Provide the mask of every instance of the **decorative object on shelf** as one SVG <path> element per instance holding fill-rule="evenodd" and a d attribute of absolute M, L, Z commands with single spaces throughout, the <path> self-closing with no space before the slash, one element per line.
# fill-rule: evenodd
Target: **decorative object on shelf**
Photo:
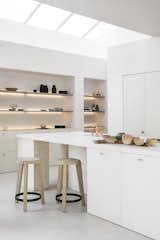
<path fill-rule="evenodd" d="M 20 108 L 18 109 L 16 110 L 22 112 L 25 110 Z"/>
<path fill-rule="evenodd" d="M 146 141 L 146 145 L 148 146 L 152 146 L 157 144 L 158 140 L 157 142 L 157 139 L 153 138 L 148 138 Z"/>
<path fill-rule="evenodd" d="M 103 137 L 107 144 L 108 143 L 112 143 L 113 144 L 117 142 L 117 138 L 113 136 L 105 135 L 103 135 Z"/>
<path fill-rule="evenodd" d="M 50 112 L 54 112 L 55 111 L 54 108 L 49 108 L 48 111 Z"/>
<path fill-rule="evenodd" d="M 41 112 L 47 112 L 47 110 L 45 109 L 40 109 Z"/>
<path fill-rule="evenodd" d="M 122 136 L 126 133 L 122 132 L 119 132 L 116 136 L 116 137 L 118 141 L 122 141 Z"/>
<path fill-rule="evenodd" d="M 90 111 L 95 112 L 101 112 L 98 104 L 92 104 L 92 106 L 90 110 Z"/>
<path fill-rule="evenodd" d="M 66 94 L 67 96 L 68 92 L 69 91 L 64 90 L 59 90 L 59 94 Z"/>
<path fill-rule="evenodd" d="M 66 126 L 64 125 L 55 125 L 54 128 L 66 128 Z"/>
<path fill-rule="evenodd" d="M 41 123 L 40 126 L 41 129 L 47 129 L 47 127 L 45 123 Z"/>
<path fill-rule="evenodd" d="M 5 89 L 8 91 L 17 91 L 18 88 L 8 87 Z"/>
<path fill-rule="evenodd" d="M 57 93 L 56 85 L 53 85 L 52 88 L 52 92 L 53 94 Z"/>
<path fill-rule="evenodd" d="M 103 96 L 102 91 L 100 90 L 95 90 L 92 95 L 95 96 L 100 96 L 98 97 Z"/>
<path fill-rule="evenodd" d="M 89 108 L 84 108 L 84 111 L 88 112 L 91 111 Z"/>
<path fill-rule="evenodd" d="M 134 145 L 138 146 L 147 147 L 156 145 L 158 141 L 154 138 L 150 138 L 146 139 L 141 137 L 132 137 L 131 135 L 122 133 L 120 133 L 115 136 L 106 135 L 102 135 L 102 139 L 96 140 L 95 139 L 94 143 L 99 144 L 103 144 L 108 143 L 117 144 Z M 121 140 L 120 138 L 121 135 Z"/>
<path fill-rule="evenodd" d="M 40 92 L 44 93 L 48 93 L 48 86 L 46 85 L 41 84 L 40 87 Z"/>
<path fill-rule="evenodd" d="M 62 109 L 64 108 L 56 107 L 54 108 L 56 112 L 63 112 L 64 110 Z"/>
<path fill-rule="evenodd" d="M 13 104 L 9 105 L 10 109 L 9 107 L 9 111 L 16 111 L 17 107 L 17 104 Z"/>
<path fill-rule="evenodd" d="M 37 89 L 34 89 L 33 92 L 36 93 L 37 93 Z"/>
<path fill-rule="evenodd" d="M 97 103 L 95 106 L 95 109 L 98 113 L 99 111 L 99 105 Z"/>
<path fill-rule="evenodd" d="M 145 140 L 143 138 L 135 137 L 133 139 L 133 143 L 138 146 L 143 146 L 145 144 Z"/>
<path fill-rule="evenodd" d="M 96 105 L 94 104 L 92 104 L 91 110 L 94 112 L 96 112 Z"/>
<path fill-rule="evenodd" d="M 95 132 L 96 136 L 101 136 L 103 133 L 103 128 L 98 126 L 99 125 L 96 125 Z"/>
<path fill-rule="evenodd" d="M 130 145 L 133 143 L 133 137 L 132 136 L 128 134 L 124 134 L 122 137 L 122 140 L 123 144 Z"/>

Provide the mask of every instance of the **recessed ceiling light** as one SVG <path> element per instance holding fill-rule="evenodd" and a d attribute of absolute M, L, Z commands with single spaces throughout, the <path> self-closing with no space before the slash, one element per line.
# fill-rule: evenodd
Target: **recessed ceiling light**
<path fill-rule="evenodd" d="M 85 35 L 98 21 L 94 19 L 86 17 L 81 15 L 75 14 L 74 13 L 59 30 L 59 32 L 60 32 L 71 35 L 78 37 L 81 37 Z"/>
<path fill-rule="evenodd" d="M 0 18 L 2 18 L 18 22 L 24 23 L 28 17 L 34 10 L 38 5 L 39 4 L 37 1 L 29 0 L 0 0 Z"/>
<path fill-rule="evenodd" d="M 51 6 L 45 4 L 41 4 L 41 5 L 33 15 L 28 21 L 27 24 L 41 28 L 49 30 L 56 30 L 65 20 L 66 19 L 71 15 L 71 12 Z"/>

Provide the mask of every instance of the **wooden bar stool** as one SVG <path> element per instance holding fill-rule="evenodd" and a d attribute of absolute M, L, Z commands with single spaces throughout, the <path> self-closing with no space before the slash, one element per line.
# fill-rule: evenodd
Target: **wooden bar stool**
<path fill-rule="evenodd" d="M 20 159 L 19 164 L 17 180 L 16 192 L 15 199 L 18 204 L 19 200 L 21 202 L 23 202 L 23 210 L 26 211 L 27 211 L 27 203 L 30 202 L 37 201 L 41 199 L 42 204 L 44 204 L 45 203 L 44 198 L 43 182 L 41 165 L 40 160 L 37 159 L 35 160 Z M 28 192 L 28 169 L 29 165 L 34 165 L 35 169 L 36 168 L 39 181 L 39 183 L 40 193 L 36 192 Z M 22 177 L 24 177 L 24 192 L 21 192 L 22 184 Z M 29 195 L 33 195 L 37 197 L 31 199 L 27 199 L 28 194 Z M 20 197 L 23 196 L 23 198 Z"/>
<path fill-rule="evenodd" d="M 82 170 L 81 161 L 78 159 L 68 158 L 70 159 L 63 159 L 58 162 L 59 167 L 58 171 L 58 175 L 57 192 L 56 199 L 58 202 L 62 202 L 63 211 L 64 210 L 66 209 L 66 204 L 68 203 L 82 201 L 82 206 L 85 206 L 84 189 L 83 185 L 83 181 Z M 79 194 L 71 193 L 67 193 L 68 183 L 68 167 L 72 165 L 75 165 L 77 174 L 79 187 L 80 195 Z M 78 198 L 74 200 L 67 200 L 67 196 L 74 196 Z"/>

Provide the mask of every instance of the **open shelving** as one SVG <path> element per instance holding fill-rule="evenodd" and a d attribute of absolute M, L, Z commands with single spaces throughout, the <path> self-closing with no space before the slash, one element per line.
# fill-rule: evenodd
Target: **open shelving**
<path fill-rule="evenodd" d="M 84 95 L 84 99 L 91 99 L 89 100 L 96 99 L 104 99 L 106 97 L 104 96 L 98 96 L 88 95 Z"/>
<path fill-rule="evenodd" d="M 96 132 L 97 127 L 100 131 L 104 132 L 107 128 L 106 113 L 106 81 L 104 80 L 94 79 L 90 79 L 86 78 L 84 84 L 84 127 L 84 131 L 91 132 Z M 99 111 L 93 111 L 92 108 L 93 105 L 98 105 L 99 109 Z M 96 91 L 98 90 L 101 94 L 102 95 L 96 95 Z M 89 109 L 87 110 L 85 110 L 85 109 Z"/>
<path fill-rule="evenodd" d="M 42 123 L 53 128 L 56 125 L 64 125 L 69 128 L 71 128 L 73 123 L 73 106 L 74 78 L 71 76 L 65 76 L 24 71 L 7 69 L 0 69 L 0 129 L 32 129 L 39 128 Z M 47 93 L 39 91 L 41 84 L 48 85 L 49 92 Z M 57 93 L 51 93 L 52 85 L 56 85 Z M 16 111 L 10 111 L 11 105 L 16 105 Z M 9 91 L 5 88 L 17 88 L 17 91 Z M 60 94 L 59 91 L 67 91 L 67 94 Z M 63 111 L 57 110 L 55 109 L 58 108 L 63 109 Z M 37 92 L 32 91 L 36 88 Z M 49 109 L 54 109 L 56 110 L 49 111 Z"/>
<path fill-rule="evenodd" d="M 74 111 L 26 111 L 28 110 L 20 111 L 16 111 L 4 110 L 0 110 L 0 113 L 12 113 L 10 114 L 15 113 L 35 113 L 50 114 L 54 114 L 61 113 L 59 114 L 64 113 L 71 113 Z"/>
<path fill-rule="evenodd" d="M 20 95 L 25 96 L 23 95 L 30 96 L 40 96 L 38 97 L 44 96 L 59 97 L 72 97 L 73 95 L 68 93 L 68 94 L 51 93 L 49 92 L 50 93 L 37 92 L 17 91 L 12 91 L 0 90 L 0 94 L 5 94 L 14 95 L 12 96 Z"/>

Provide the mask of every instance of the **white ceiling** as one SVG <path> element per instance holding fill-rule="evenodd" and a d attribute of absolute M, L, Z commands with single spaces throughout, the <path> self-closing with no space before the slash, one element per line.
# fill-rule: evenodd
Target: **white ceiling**
<path fill-rule="evenodd" d="M 37 0 L 40 2 L 47 3 L 57 7 L 65 9 L 80 14 L 97 19 L 97 20 L 102 21 L 133 30 L 154 36 L 160 36 L 160 26 L 159 28 L 160 20 L 160 0 Z"/>
<path fill-rule="evenodd" d="M 105 7 L 103 11 L 102 10 L 104 0 L 99 0 L 100 5 L 96 6 L 97 2 L 96 0 L 92 0 L 93 6 L 89 5 L 90 0 L 73 0 L 63 0 L 59 1 L 55 0 L 0 0 L 0 40 L 4 40 L 13 42 L 26 44 L 61 51 L 65 51 L 76 54 L 82 54 L 88 56 L 103 58 L 106 58 L 107 54 L 107 50 L 109 47 L 123 44 L 139 40 L 151 38 L 151 36 L 134 31 L 105 22 L 104 19 L 96 17 L 105 11 Z M 93 11 L 95 17 L 88 14 Z M 82 12 L 82 7 L 83 9 L 85 13 Z M 102 14 L 101 17 L 106 15 Z"/>

